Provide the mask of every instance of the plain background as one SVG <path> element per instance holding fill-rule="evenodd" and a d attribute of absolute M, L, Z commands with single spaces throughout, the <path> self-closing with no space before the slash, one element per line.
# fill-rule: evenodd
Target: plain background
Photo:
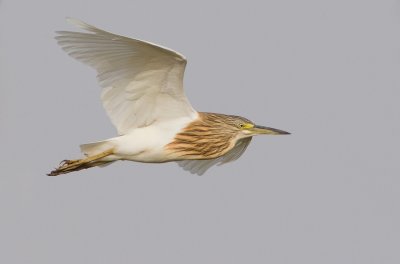
<path fill-rule="evenodd" d="M 31 1 L 3 0 L 0 4 L 0 92 L 1 149 L 0 204 L 0 263 L 97 263 L 340 263 L 400 263 L 400 161 L 400 103 L 400 1 L 341 0 L 337 1 L 298 0 L 278 1 L 57 1 L 45 0 Z M 236 162 L 211 169 L 202 177 L 189 174 L 174 164 L 145 164 L 120 162 L 103 169 L 93 169 L 58 177 L 44 176 L 63 159 L 80 157 L 79 144 L 112 137 L 115 131 L 102 108 L 99 98 L 100 91 L 93 70 L 67 56 L 55 43 L 54 30 L 76 30 L 63 19 L 68 16 L 75 17 L 109 31 L 158 43 L 183 53 L 188 59 L 185 83 L 187 94 L 196 109 L 244 116 L 261 125 L 271 126 L 292 132 L 292 136 L 255 138 L 245 154 Z"/>

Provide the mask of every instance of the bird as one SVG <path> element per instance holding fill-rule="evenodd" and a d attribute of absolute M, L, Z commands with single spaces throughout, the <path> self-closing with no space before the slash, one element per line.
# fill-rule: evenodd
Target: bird
<path fill-rule="evenodd" d="M 146 41 L 126 37 L 108 32 L 73 18 L 67 18 L 67 22 L 78 27 L 82 31 L 56 31 L 56 39 L 61 48 L 72 57 L 96 69 L 98 82 L 102 88 L 101 95 L 102 104 L 118 133 L 116 137 L 81 145 L 80 148 L 84 158 L 74 160 L 64 160 L 47 175 L 55 176 L 94 167 L 104 167 L 116 161 L 123 160 L 150 163 L 176 162 L 185 170 L 202 176 L 211 166 L 224 164 L 238 159 L 244 152 L 255 135 L 287 135 L 291 133 L 278 129 L 257 125 L 248 119 L 240 116 L 196 111 L 191 105 L 185 94 L 183 84 L 184 71 L 187 61 L 183 55 L 171 49 Z"/>

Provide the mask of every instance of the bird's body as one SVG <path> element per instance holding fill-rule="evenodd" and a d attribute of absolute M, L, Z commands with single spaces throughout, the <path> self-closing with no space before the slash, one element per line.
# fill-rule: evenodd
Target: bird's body
<path fill-rule="evenodd" d="M 103 88 L 101 96 L 104 107 L 118 131 L 119 136 L 102 141 L 81 145 L 81 149 L 87 158 L 76 160 L 66 160 L 56 169 L 49 174 L 53 176 L 96 166 L 103 166 L 118 160 L 127 160 L 140 162 L 157 163 L 175 161 L 185 169 L 200 175 L 213 165 L 226 163 L 237 159 L 244 151 L 255 134 L 289 134 L 284 131 L 255 125 L 249 120 L 243 117 L 195 111 L 184 94 L 183 85 L 183 77 L 186 60 L 181 54 L 151 43 L 119 36 L 96 28 L 80 21 L 69 19 L 72 23 L 90 32 L 86 33 L 61 31 L 57 39 L 60 45 L 73 57 L 97 69 L 99 82 Z"/>
<path fill-rule="evenodd" d="M 187 118 L 175 119 L 173 122 L 161 122 L 154 125 L 134 129 L 125 135 L 123 135 L 93 144 L 104 144 L 102 151 L 111 148 L 114 150 L 113 155 L 104 158 L 104 160 L 127 160 L 140 162 L 157 163 L 165 162 L 175 160 L 177 160 L 178 156 L 167 150 L 167 146 L 182 129 L 193 121 Z M 99 149 L 94 149 L 92 152 L 84 151 L 84 146 L 82 144 L 83 152 L 89 156 L 98 153 Z"/>
<path fill-rule="evenodd" d="M 120 136 L 103 141 L 87 144 L 81 146 L 82 150 L 87 156 L 91 156 L 108 149 L 113 149 L 113 154 L 101 159 L 105 161 L 126 160 L 151 163 L 156 163 L 185 160 L 203 160 L 214 159 L 225 154 L 233 148 L 238 140 L 244 139 L 245 135 L 238 135 L 233 131 L 230 133 L 219 133 L 219 137 L 215 137 L 213 130 L 220 130 L 224 128 L 224 122 L 216 123 L 216 119 L 224 120 L 230 116 L 220 114 L 199 112 L 197 116 L 192 120 L 185 118 L 176 119 L 171 122 L 163 122 L 150 126 L 134 129 L 125 135 Z M 237 118 L 233 115 L 232 118 Z"/>

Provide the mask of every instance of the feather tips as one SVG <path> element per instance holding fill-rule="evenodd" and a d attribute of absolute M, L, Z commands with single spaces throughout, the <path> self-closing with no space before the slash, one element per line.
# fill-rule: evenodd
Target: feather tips
<path fill-rule="evenodd" d="M 128 133 L 131 129 L 146 126 L 156 121 L 158 122 L 181 117 L 194 117 L 196 112 L 191 106 L 184 93 L 183 86 L 183 76 L 186 63 L 186 59 L 179 53 L 152 43 L 113 34 L 72 18 L 67 18 L 69 22 L 89 32 L 58 31 L 56 39 L 61 47 L 72 57 L 94 68 L 97 72 L 98 81 L 103 88 L 102 97 L 103 105 L 112 122 L 116 127 L 120 135 Z M 174 111 L 166 111 L 172 106 Z"/>

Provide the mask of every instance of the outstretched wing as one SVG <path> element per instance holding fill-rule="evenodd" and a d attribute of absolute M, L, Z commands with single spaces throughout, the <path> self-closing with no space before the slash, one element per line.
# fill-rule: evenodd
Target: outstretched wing
<path fill-rule="evenodd" d="M 133 128 L 148 126 L 153 123 L 181 117 L 195 118 L 196 113 L 185 96 L 183 88 L 183 78 L 186 60 L 183 56 L 176 52 L 148 42 L 116 35 L 102 30 L 75 19 L 68 19 L 69 22 L 89 32 L 89 33 L 62 31 L 58 31 L 56 39 L 61 47 L 71 56 L 97 70 L 97 78 L 103 89 L 101 96 L 104 108 L 120 135 L 125 134 Z"/>
<path fill-rule="evenodd" d="M 240 139 L 233 148 L 224 155 L 218 158 L 206 160 L 189 160 L 177 161 L 178 165 L 182 167 L 184 170 L 189 171 L 194 174 L 202 175 L 211 167 L 215 165 L 220 165 L 237 160 L 244 152 L 248 146 L 251 141 L 252 137 L 247 137 L 249 138 Z"/>

